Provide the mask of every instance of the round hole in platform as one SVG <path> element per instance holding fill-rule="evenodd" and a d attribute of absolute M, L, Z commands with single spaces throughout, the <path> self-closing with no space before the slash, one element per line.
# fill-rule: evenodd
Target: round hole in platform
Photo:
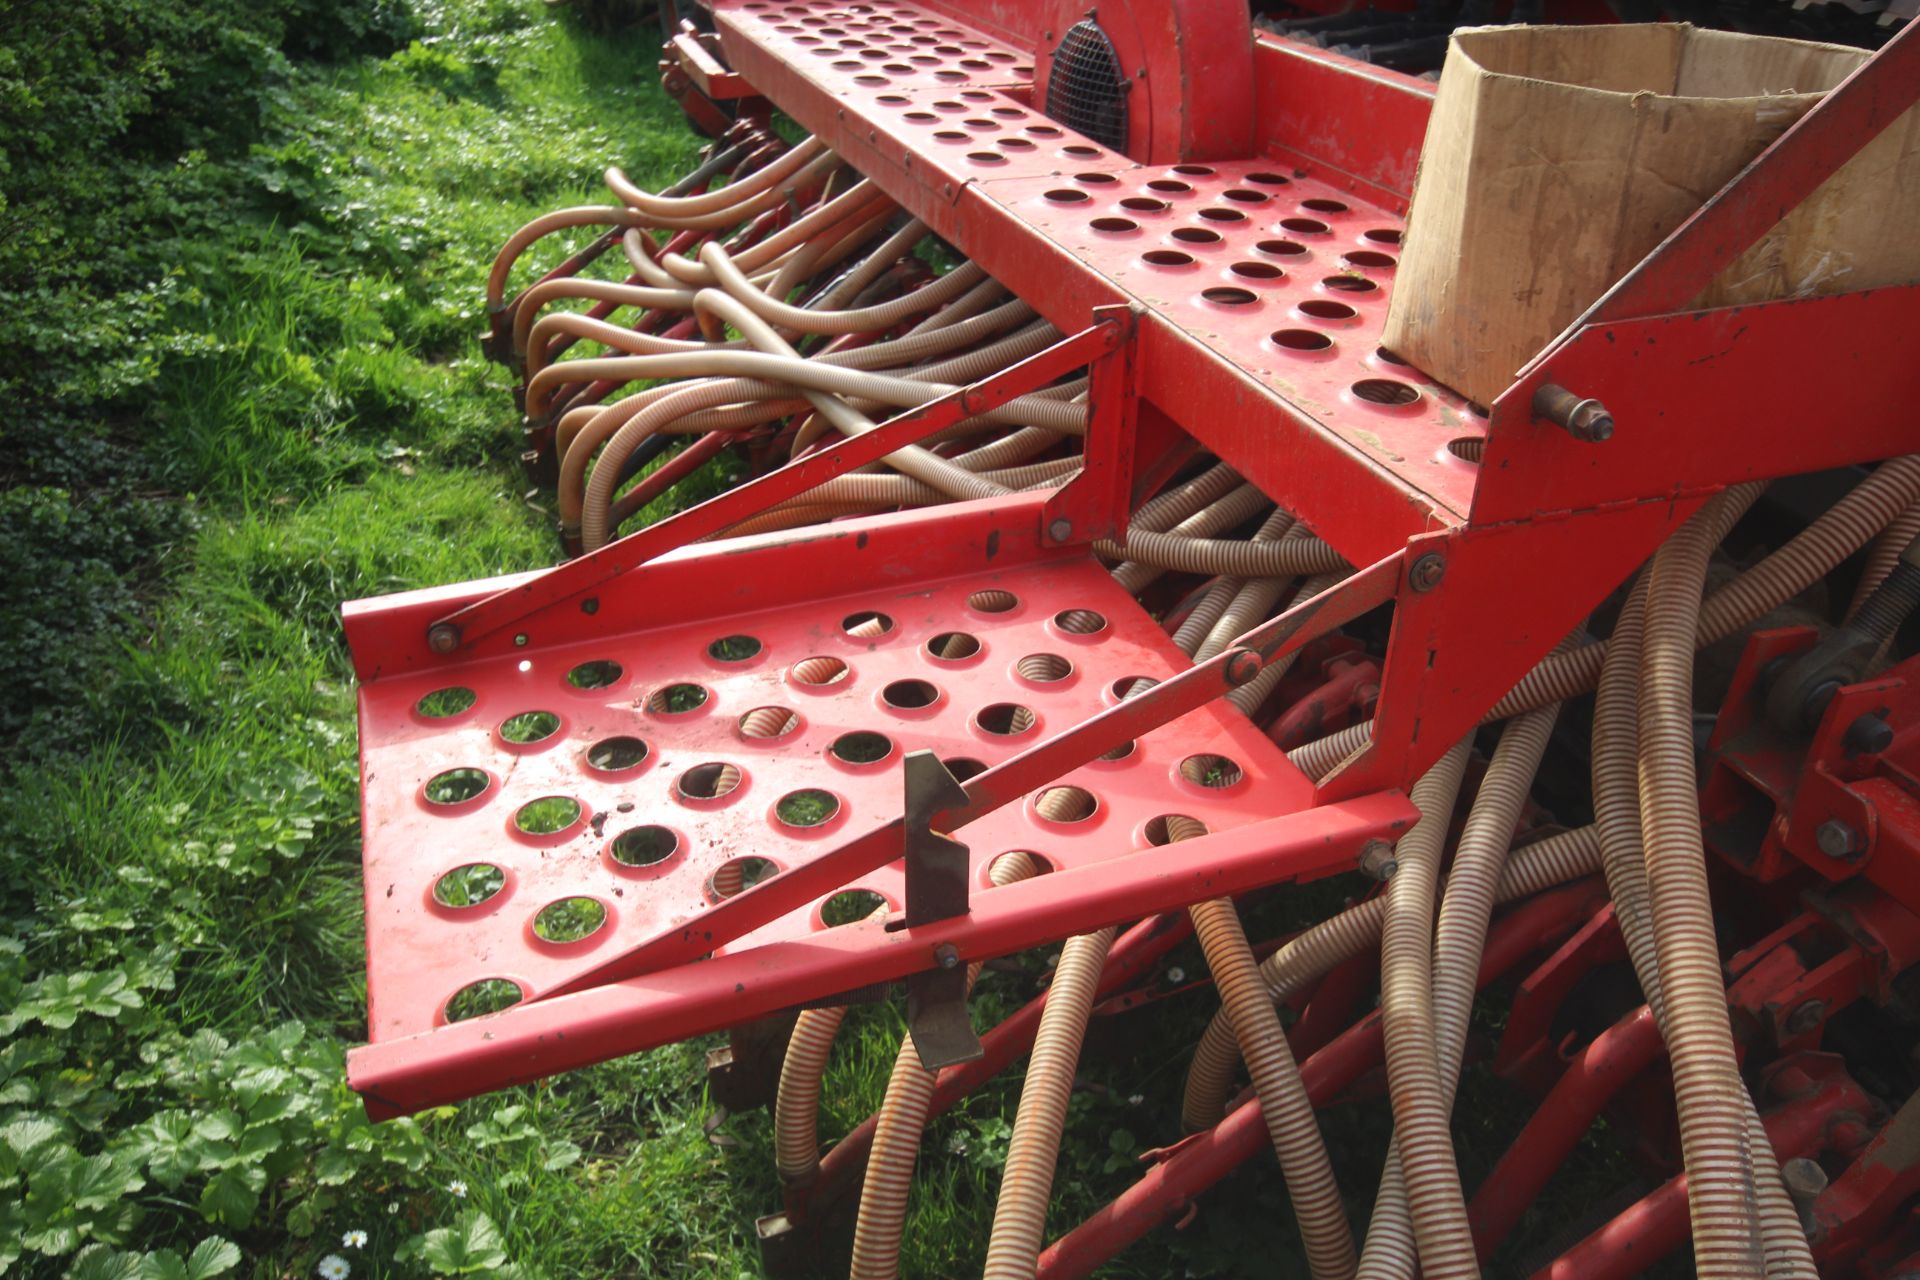
<path fill-rule="evenodd" d="M 505 885 L 505 873 L 499 866 L 488 863 L 471 863 L 452 869 L 444 874 L 434 883 L 433 896 L 436 902 L 447 907 L 461 909 L 479 906 L 498 894 Z"/>

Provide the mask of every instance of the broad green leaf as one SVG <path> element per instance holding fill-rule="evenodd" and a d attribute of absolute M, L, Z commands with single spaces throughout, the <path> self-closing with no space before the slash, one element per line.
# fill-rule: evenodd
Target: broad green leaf
<path fill-rule="evenodd" d="M 138 1273 L 138 1280 L 189 1280 L 188 1265 L 175 1250 L 164 1249 L 146 1255 Z"/>
<path fill-rule="evenodd" d="M 506 1263 L 506 1255 L 498 1228 L 484 1212 L 472 1210 L 465 1213 L 455 1227 L 437 1229 L 426 1234 L 422 1256 L 436 1272 L 443 1275 L 461 1275 L 497 1269 Z"/>
<path fill-rule="evenodd" d="M 83 1209 L 103 1209 L 113 1204 L 123 1196 L 141 1188 L 146 1180 L 137 1172 L 105 1153 L 85 1158 L 75 1169 L 70 1192 L 72 1204 Z"/>
<path fill-rule="evenodd" d="M 77 1256 L 67 1274 L 67 1280 L 141 1280 L 143 1273 L 143 1260 L 139 1254 L 115 1250 L 103 1245 L 92 1245 Z"/>
<path fill-rule="evenodd" d="M 237 1230 L 249 1226 L 257 1209 L 260 1192 L 265 1183 L 265 1172 L 255 1168 L 236 1167 L 223 1170 L 203 1188 L 200 1200 L 200 1210 L 208 1219 Z"/>
<path fill-rule="evenodd" d="M 329 1148 L 321 1153 L 315 1164 L 315 1179 L 322 1185 L 339 1185 L 351 1180 L 360 1165 L 353 1153 L 339 1148 Z"/>
<path fill-rule="evenodd" d="M 208 1280 L 222 1274 L 238 1265 L 242 1257 L 240 1250 L 235 1244 L 223 1238 L 215 1236 L 203 1240 L 194 1248 L 187 1261 L 187 1280 Z"/>

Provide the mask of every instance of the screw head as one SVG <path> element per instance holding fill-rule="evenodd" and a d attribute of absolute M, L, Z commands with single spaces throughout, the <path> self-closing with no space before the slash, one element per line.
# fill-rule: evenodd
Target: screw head
<path fill-rule="evenodd" d="M 1243 651 L 1230 659 L 1225 672 L 1228 682 L 1236 687 L 1244 685 L 1253 679 L 1263 667 L 1257 655 L 1249 651 Z"/>
<path fill-rule="evenodd" d="M 1816 1197 L 1828 1187 L 1829 1179 L 1820 1164 L 1809 1158 L 1797 1157 L 1785 1161 L 1781 1167 L 1783 1181 L 1788 1192 L 1795 1200 Z"/>
<path fill-rule="evenodd" d="M 1824 1002 L 1817 1000 L 1809 1000 L 1794 1008 L 1784 1023 L 1784 1030 L 1791 1035 L 1798 1035 L 1812 1030 L 1821 1024 L 1824 1014 Z"/>
<path fill-rule="evenodd" d="M 1883 752 L 1891 746 L 1895 735 L 1892 727 L 1884 715 L 1876 711 L 1858 716 L 1849 726 L 1844 735 L 1843 747 L 1850 754 L 1877 754 Z"/>
<path fill-rule="evenodd" d="M 435 624 L 429 628 L 427 638 L 430 649 L 438 654 L 451 654 L 459 647 L 461 630 L 456 625 L 444 622 Z"/>
<path fill-rule="evenodd" d="M 1379 881 L 1388 881 L 1397 871 L 1397 862 L 1392 845 L 1382 840 L 1370 840 L 1362 846 L 1358 859 L 1358 867 L 1362 872 Z"/>
<path fill-rule="evenodd" d="M 1054 519 L 1049 523 L 1047 532 L 1050 540 L 1055 543 L 1065 543 L 1070 539 L 1073 533 L 1073 527 L 1071 521 L 1063 517 Z"/>
<path fill-rule="evenodd" d="M 1838 819 L 1829 819 L 1818 827 L 1815 834 L 1816 844 L 1822 853 L 1829 857 L 1842 858 L 1854 856 L 1861 850 L 1859 835 L 1853 826 Z"/>
<path fill-rule="evenodd" d="M 947 970 L 955 969 L 961 961 L 956 947 L 949 943 L 944 943 L 937 946 L 934 951 L 934 957 L 940 968 Z"/>
<path fill-rule="evenodd" d="M 1445 557 L 1436 552 L 1430 552 L 1417 557 L 1409 571 L 1409 582 L 1415 592 L 1426 592 L 1438 585 L 1444 577 L 1446 566 Z"/>

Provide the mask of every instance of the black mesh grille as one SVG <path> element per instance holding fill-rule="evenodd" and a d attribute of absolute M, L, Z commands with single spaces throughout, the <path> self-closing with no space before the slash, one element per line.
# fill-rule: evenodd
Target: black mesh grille
<path fill-rule="evenodd" d="M 1127 142 L 1128 118 L 1126 94 L 1118 59 L 1108 38 L 1095 22 L 1085 19 L 1068 30 L 1055 52 L 1045 104 L 1047 114 L 1064 125 L 1115 150 L 1123 150 Z"/>

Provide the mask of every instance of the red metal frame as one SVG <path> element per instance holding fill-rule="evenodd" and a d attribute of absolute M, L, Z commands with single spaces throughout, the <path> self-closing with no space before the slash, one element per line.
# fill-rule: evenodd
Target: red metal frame
<path fill-rule="evenodd" d="M 738 83 L 763 93 L 1072 337 L 1026 363 L 557 570 L 349 606 L 346 620 L 361 683 L 373 1044 L 352 1054 L 350 1075 L 375 1115 L 398 1114 L 826 999 L 933 968 L 938 947 L 977 960 L 1224 894 L 1335 871 L 1412 819 L 1403 790 L 1711 495 L 1729 483 L 1910 452 L 1913 372 L 1902 345 L 1920 315 L 1915 287 L 1696 313 L 1686 309 L 1708 279 L 1920 95 L 1920 38 L 1905 30 L 1554 342 L 1488 407 L 1471 406 L 1378 345 L 1432 86 L 1246 30 L 1244 18 L 1194 25 L 1226 4 L 1121 5 L 1099 16 L 1147 87 L 1126 155 L 1074 135 L 1039 112 L 1050 42 L 1080 11 L 1063 4 L 715 0 L 719 40 Z M 1091 539 L 1124 538 L 1125 512 L 1176 469 L 1194 442 L 1221 456 L 1362 570 L 1193 669 L 1087 552 Z M 1061 490 L 702 546 L 693 540 L 1090 361 L 1092 415 L 1082 476 Z M 1620 948 L 1591 883 L 1516 906 L 1489 938 L 1489 973 L 1574 932 L 1516 1001 L 1503 1063 L 1568 1104 L 1517 1147 L 1511 1181 L 1551 1160 L 1646 1050 L 1641 1021 L 1564 1068 L 1543 1032 L 1568 983 Z M 1395 607 L 1370 745 L 1316 788 L 1218 695 L 1341 624 L 1390 602 Z M 881 724 L 896 742 L 986 763 L 942 822 L 973 847 L 970 913 L 905 929 L 898 918 L 824 929 L 817 904 L 846 885 L 903 901 L 898 754 L 861 773 L 826 757 L 834 732 Z M 1834 897 L 1737 960 L 1736 1006 L 1780 1034 L 1798 1003 L 1877 992 L 1915 931 L 1882 901 Z M 1877 833 L 1868 878 L 1915 897 L 1911 770 L 1834 762 L 1840 718 L 1908 696 L 1898 679 L 1844 691 L 1810 748 L 1798 791 L 1762 786 L 1785 809 L 1774 852 L 1835 877 L 1807 853 L 1807 829 L 1846 808 Z M 1256 1104 L 1164 1156 L 1135 1190 L 1047 1250 L 1043 1275 L 1083 1275 L 1262 1145 Z M 1628 1252 L 1616 1231 L 1575 1251 L 1616 1268 L 1684 1229 L 1684 1191 L 1670 1184 L 1635 1212 Z M 697 854 L 639 877 L 609 861 L 604 845 L 626 821 L 685 825 Z M 1583 443 L 1533 416 L 1534 391 L 1550 382 L 1605 401 L 1618 425 L 1607 443 Z M 1316 1099 L 1332 1097 L 1378 1053 L 1377 1017 L 1335 1038 L 1302 1065 Z M 610 924 L 583 944 L 545 944 L 529 930 L 532 907 L 583 890 L 610 906 Z M 431 901 L 435 875 L 483 856 L 512 863 L 502 899 L 464 916 Z M 633 789 L 720 757 L 746 766 L 740 793 L 713 805 Z M 441 1009 L 457 978 L 510 977 L 529 999 L 485 1020 L 446 1025 Z M 513 805 L 565 785 L 586 807 L 572 828 L 530 840 L 507 826 Z M 1099 820 L 1066 832 L 1037 819 L 1027 799 L 1055 779 L 1099 795 Z M 841 813 L 815 832 L 781 831 L 769 799 L 804 783 L 835 791 Z M 595 778 L 581 751 L 614 732 L 646 738 L 651 754 L 629 782 Z M 494 729 L 535 690 L 564 709 L 554 741 L 524 748 Z M 491 789 L 454 814 L 420 798 L 425 779 L 454 764 L 488 769 Z M 724 854 L 773 849 L 781 874 L 716 902 L 711 875 Z M 680 720 L 648 709 L 646 694 L 696 671 L 713 696 L 703 712 Z M 985 862 L 1007 848 L 1037 849 L 1054 874 L 986 891 Z M 798 710 L 802 727 L 772 743 L 742 740 L 732 717 L 758 705 Z M 999 740 L 967 713 L 999 700 L 1034 706 L 1041 724 L 1017 740 Z M 1214 832 L 1171 857 L 1146 839 L 1152 816 L 1200 816 Z M 1007 668 L 1023 652 L 1068 653 L 1076 678 L 1042 691 Z M 1180 758 L 1230 753 L 1246 776 L 1220 793 L 1184 781 Z M 617 648 L 628 673 L 613 691 L 567 689 L 564 671 Z M 474 710 L 443 724 L 413 710 L 421 693 L 454 683 L 480 692 Z M 699 648 L 736 631 L 768 644 L 750 670 L 723 670 Z M 849 663 L 844 686 L 801 691 L 784 672 L 815 653 Z M 940 698 L 922 714 L 874 698 L 881 685 L 935 674 Z M 964 629 L 988 655 L 962 670 L 929 659 L 924 639 Z M 881 642 L 858 643 L 832 622 L 871 609 L 899 623 Z M 1750 781 L 1778 763 L 1740 755 L 1730 714 L 1714 750 Z M 1067 607 L 1096 608 L 1110 625 L 1089 638 L 1049 620 Z M 1804 932 L 1844 938 L 1844 955 L 1798 963 Z M 1004 1062 L 1038 1016 L 1024 1011 L 982 1062 Z M 969 603 L 977 591 L 1012 591 L 1017 609 L 992 616 Z M 1113 682 L 1138 674 L 1161 683 L 1123 702 Z M 991 1068 L 966 1066 L 942 1078 L 955 1091 Z M 1834 1112 L 1795 1102 L 1791 1124 Z"/>

